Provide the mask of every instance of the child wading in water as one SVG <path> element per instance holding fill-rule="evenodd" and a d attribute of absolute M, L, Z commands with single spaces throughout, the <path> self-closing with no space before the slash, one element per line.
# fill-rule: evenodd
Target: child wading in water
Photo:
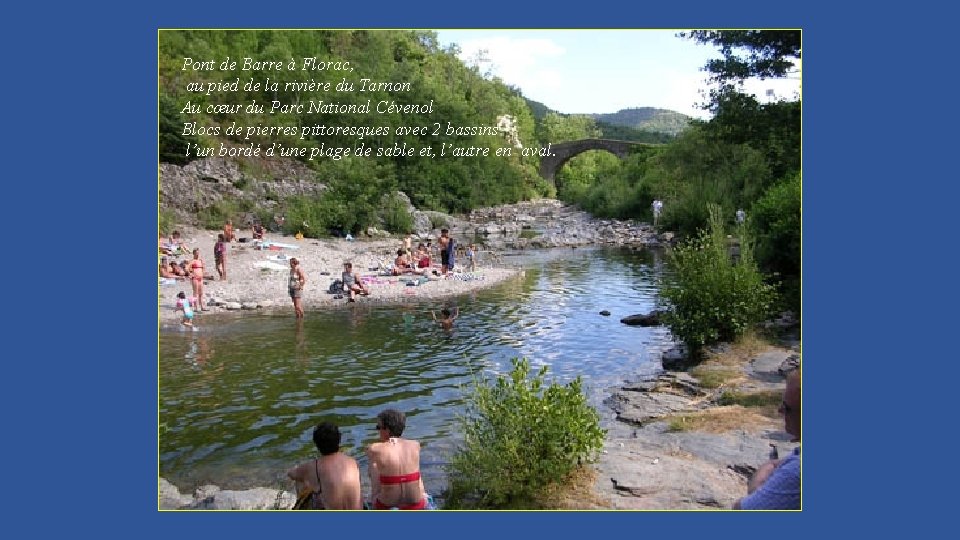
<path fill-rule="evenodd" d="M 195 298 L 188 299 L 183 291 L 178 293 L 177 298 L 176 310 L 184 312 L 183 313 L 182 325 L 193 327 L 194 312 L 192 306 L 195 301 Z"/>
<path fill-rule="evenodd" d="M 466 252 L 467 264 L 470 272 L 474 272 L 476 270 L 477 250 L 476 245 L 471 243 L 468 248 Z"/>
<path fill-rule="evenodd" d="M 455 306 L 453 314 L 448 308 L 442 308 L 441 313 L 442 319 L 437 319 L 436 313 L 431 311 L 431 314 L 434 320 L 439 322 L 442 329 L 447 330 L 451 330 L 455 320 L 460 312 Z"/>

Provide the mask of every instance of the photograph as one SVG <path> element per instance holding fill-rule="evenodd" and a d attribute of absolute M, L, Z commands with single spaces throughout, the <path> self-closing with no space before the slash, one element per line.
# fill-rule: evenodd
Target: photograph
<path fill-rule="evenodd" d="M 207 29 L 161 28 L 157 31 L 158 279 L 157 439 L 158 511 L 415 510 L 466 511 L 686 511 L 801 510 L 802 29 Z"/>

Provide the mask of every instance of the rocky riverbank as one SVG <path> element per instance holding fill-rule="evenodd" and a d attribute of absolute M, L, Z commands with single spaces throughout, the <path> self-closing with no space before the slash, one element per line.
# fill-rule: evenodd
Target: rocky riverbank
<path fill-rule="evenodd" d="M 783 420 L 776 412 L 785 384 L 785 374 L 799 366 L 798 345 L 770 345 L 753 341 L 746 344 L 724 345 L 709 352 L 706 360 L 688 372 L 665 371 L 653 379 L 625 385 L 615 391 L 607 403 L 617 413 L 617 424 L 609 431 L 598 467 L 596 490 L 610 509 L 730 509 L 735 501 L 746 494 L 746 482 L 759 465 L 768 460 L 773 444 L 782 458 L 798 446 L 784 430 Z"/>
<path fill-rule="evenodd" d="M 644 223 L 612 219 L 599 219 L 575 207 L 554 199 L 539 199 L 515 204 L 472 210 L 465 227 L 491 249 L 516 249 L 583 246 L 600 244 L 605 245 L 649 246 L 669 243 L 675 238 L 672 233 L 657 234 L 651 225 Z"/>

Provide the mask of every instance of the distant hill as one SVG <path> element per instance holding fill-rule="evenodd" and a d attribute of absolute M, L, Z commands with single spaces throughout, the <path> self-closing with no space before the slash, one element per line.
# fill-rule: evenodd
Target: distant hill
<path fill-rule="evenodd" d="M 548 112 L 556 112 L 551 109 L 543 103 L 524 97 L 533 115 L 535 120 L 538 122 L 544 118 Z"/>
<path fill-rule="evenodd" d="M 691 120 L 689 116 L 673 111 L 651 107 L 626 108 L 614 113 L 604 114 L 588 114 L 600 123 L 627 127 L 649 132 L 664 133 L 675 136 L 687 128 Z"/>
<path fill-rule="evenodd" d="M 621 110 L 615 113 L 603 114 L 594 114 L 588 113 L 583 115 L 595 119 L 604 138 L 639 142 L 660 143 L 668 142 L 687 127 L 692 118 L 683 114 L 668 110 L 649 107 L 641 107 Z M 569 115 L 555 111 L 543 103 L 524 97 L 534 117 L 535 121 L 539 123 L 548 113 L 552 112 L 565 116 Z"/>

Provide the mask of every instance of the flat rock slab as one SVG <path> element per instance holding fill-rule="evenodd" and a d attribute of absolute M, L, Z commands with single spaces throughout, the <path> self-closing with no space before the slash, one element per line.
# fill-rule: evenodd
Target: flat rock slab
<path fill-rule="evenodd" d="M 742 433 L 715 434 L 699 432 L 668 432 L 666 422 L 654 422 L 636 430 L 635 437 L 607 440 L 598 467 L 599 471 L 597 489 L 615 509 L 730 509 L 735 501 L 746 494 L 746 482 L 757 466 L 768 459 L 771 441 L 777 444 L 780 457 L 786 456 L 797 444 L 787 442 L 787 433 L 770 430 L 759 435 Z"/>
<path fill-rule="evenodd" d="M 617 414 L 617 419 L 624 422 L 640 425 L 646 422 L 672 414 L 694 411 L 700 409 L 700 401 L 684 395 L 648 392 L 616 392 L 607 402 Z"/>
<path fill-rule="evenodd" d="M 754 389 L 758 390 L 783 389 L 785 378 L 782 372 L 781 368 L 787 360 L 796 355 L 792 351 L 783 349 L 775 349 L 760 354 L 753 358 L 745 367 L 744 372 L 751 380 L 759 384 L 750 384 L 744 385 L 743 390 L 749 390 Z"/>

